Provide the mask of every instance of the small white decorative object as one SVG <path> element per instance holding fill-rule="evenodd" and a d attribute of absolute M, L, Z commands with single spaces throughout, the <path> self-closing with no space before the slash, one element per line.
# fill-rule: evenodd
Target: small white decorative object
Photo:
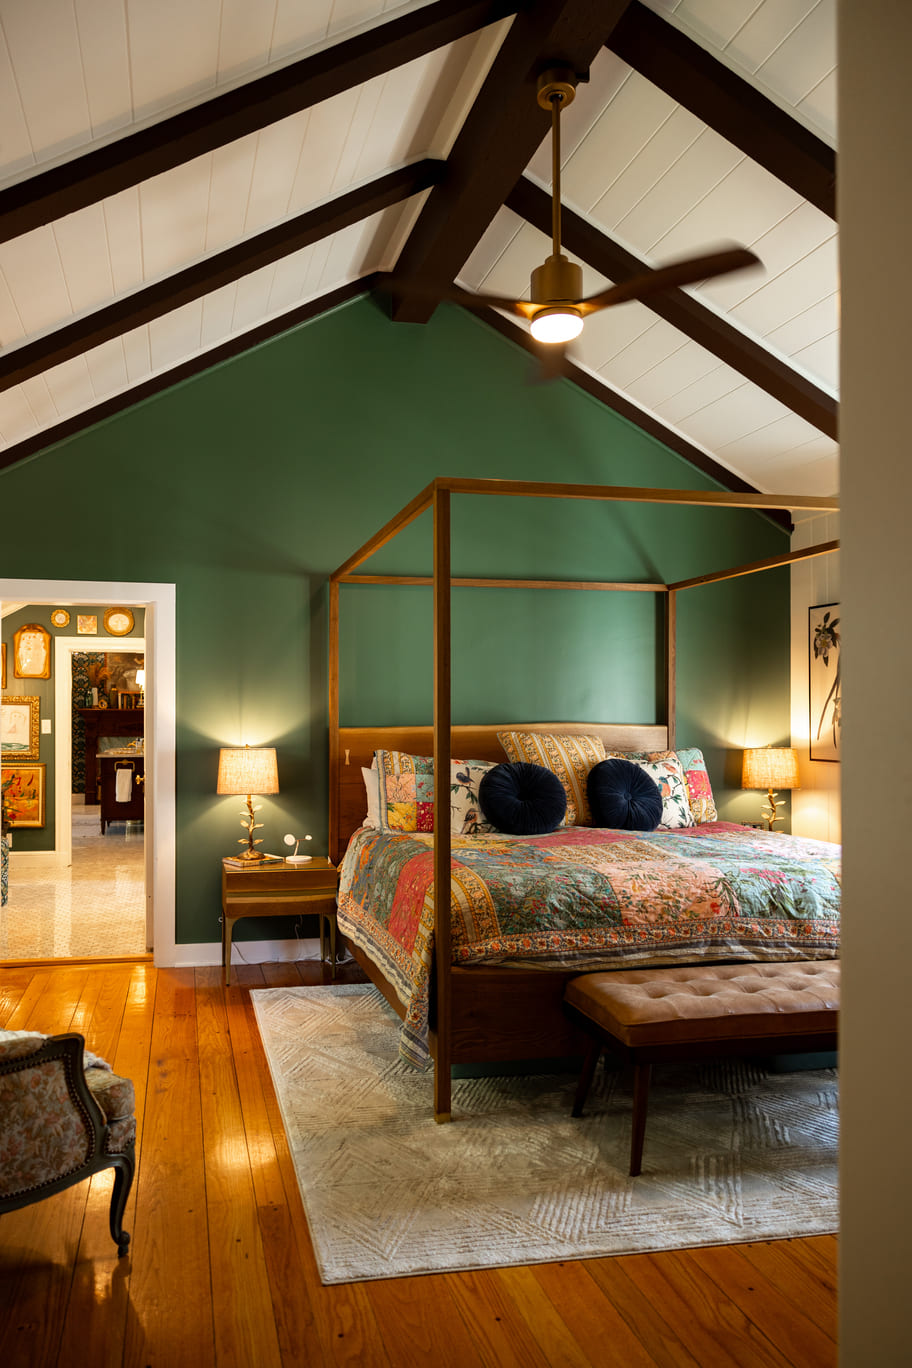
<path fill-rule="evenodd" d="M 302 855 L 298 854 L 298 848 L 302 840 L 305 841 L 312 841 L 312 836 L 308 834 L 302 837 L 298 838 L 291 834 L 287 834 L 284 838 L 284 844 L 295 847 L 292 854 L 285 857 L 286 863 L 295 864 L 309 862 L 313 857 L 309 855 Z"/>

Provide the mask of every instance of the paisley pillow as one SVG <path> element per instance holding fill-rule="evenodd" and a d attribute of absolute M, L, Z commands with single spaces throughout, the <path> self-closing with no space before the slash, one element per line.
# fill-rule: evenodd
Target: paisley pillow
<path fill-rule="evenodd" d="M 605 747 L 598 735 L 520 731 L 504 731 L 496 734 L 510 761 L 517 763 L 522 762 L 543 766 L 557 775 L 567 796 L 567 810 L 562 826 L 588 825 L 591 820 L 586 793 L 586 782 L 589 771 L 605 757 Z"/>

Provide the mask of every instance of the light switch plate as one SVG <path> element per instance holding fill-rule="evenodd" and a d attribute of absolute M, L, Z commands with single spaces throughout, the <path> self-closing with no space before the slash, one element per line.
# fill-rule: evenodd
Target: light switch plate
<path fill-rule="evenodd" d="M 41 720 L 41 734 L 50 734 L 52 730 L 52 723 L 51 719 L 42 719 Z"/>

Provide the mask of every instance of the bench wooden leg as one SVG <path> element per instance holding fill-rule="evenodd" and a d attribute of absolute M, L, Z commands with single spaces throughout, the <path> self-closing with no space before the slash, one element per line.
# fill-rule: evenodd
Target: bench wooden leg
<path fill-rule="evenodd" d="M 572 1110 L 572 1117 L 580 1117 L 593 1080 L 595 1071 L 602 1049 L 602 1045 L 600 1041 L 591 1036 L 588 1046 L 574 1100 Z"/>
<path fill-rule="evenodd" d="M 630 1168 L 629 1172 L 632 1177 L 640 1174 L 644 1141 L 651 1070 L 650 1063 L 635 1063 L 633 1082 L 634 1089 L 631 1144 Z"/>

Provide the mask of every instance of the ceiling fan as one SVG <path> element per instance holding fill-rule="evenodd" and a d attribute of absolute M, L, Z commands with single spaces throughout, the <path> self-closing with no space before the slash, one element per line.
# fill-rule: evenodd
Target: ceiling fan
<path fill-rule="evenodd" d="M 581 334 L 586 316 L 616 304 L 645 298 L 659 291 L 700 281 L 760 263 L 756 255 L 743 247 L 719 250 L 652 269 L 590 296 L 583 297 L 582 268 L 561 252 L 560 137 L 560 113 L 575 97 L 577 78 L 573 71 L 557 68 L 543 72 L 537 83 L 537 103 L 552 114 L 552 251 L 544 263 L 532 270 L 529 301 L 462 289 L 456 285 L 436 289 L 419 281 L 393 280 L 393 290 L 402 293 L 415 293 L 453 301 L 471 309 L 494 308 L 508 311 L 528 320 L 532 337 L 547 346 L 543 354 L 547 373 L 558 374 L 566 344 Z"/>

